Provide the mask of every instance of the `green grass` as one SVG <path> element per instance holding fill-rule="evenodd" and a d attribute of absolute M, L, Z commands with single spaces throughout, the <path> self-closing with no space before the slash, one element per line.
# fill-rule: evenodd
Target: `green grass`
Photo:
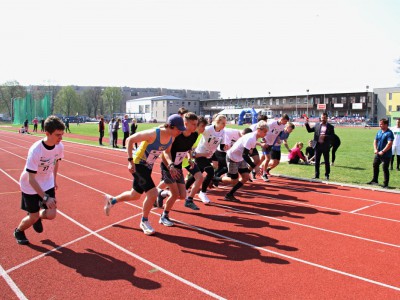
<path fill-rule="evenodd" d="M 335 132 L 341 138 L 341 145 L 337 151 L 335 165 L 331 167 L 330 181 L 351 184 L 364 185 L 372 179 L 372 164 L 374 156 L 373 149 L 373 141 L 377 132 L 377 128 L 368 129 L 362 128 L 349 127 L 345 128 L 335 128 Z M 272 171 L 272 174 L 278 174 L 304 178 L 309 179 L 314 176 L 314 166 L 308 165 L 290 165 L 286 162 L 284 162 Z M 98 125 L 93 123 L 87 123 L 78 125 L 74 124 L 69 125 L 72 133 L 88 136 L 98 137 Z M 308 133 L 305 128 L 298 126 L 289 137 L 288 142 L 291 149 L 296 142 L 300 141 L 307 145 L 309 140 L 313 138 L 313 133 Z M 400 172 L 395 170 L 390 172 L 390 179 L 389 186 L 393 189 L 400 190 Z M 97 145 L 98 141 L 93 141 L 71 138 L 64 134 L 64 140 L 79 142 L 92 145 Z M 138 131 L 152 128 L 161 124 L 138 123 Z M 7 124 L 0 124 L 0 129 L 3 130 L 16 131 L 21 126 L 5 127 L 1 126 Z M 383 173 L 381 168 L 380 173 L 379 181 L 383 183 Z M 235 125 L 229 125 L 229 127 L 236 128 L 244 128 L 243 126 Z M 324 164 L 321 167 L 321 174 L 324 175 Z M 108 129 L 106 128 L 105 139 L 108 139 Z M 286 149 L 282 146 L 282 153 L 287 153 Z"/>

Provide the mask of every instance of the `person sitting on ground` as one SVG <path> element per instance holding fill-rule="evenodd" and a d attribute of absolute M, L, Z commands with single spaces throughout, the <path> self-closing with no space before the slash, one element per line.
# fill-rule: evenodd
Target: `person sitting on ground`
<path fill-rule="evenodd" d="M 294 148 L 292 148 L 288 155 L 289 163 L 290 164 L 298 164 L 300 163 L 300 159 L 305 163 L 303 164 L 308 164 L 307 156 L 306 158 L 301 150 L 302 150 L 303 146 L 303 143 L 301 142 L 297 142 Z"/>
<path fill-rule="evenodd" d="M 315 162 L 315 151 L 313 147 L 313 140 L 310 140 L 308 145 L 310 146 L 306 147 L 305 155 L 306 155 L 308 163 L 310 164 L 314 164 Z"/>

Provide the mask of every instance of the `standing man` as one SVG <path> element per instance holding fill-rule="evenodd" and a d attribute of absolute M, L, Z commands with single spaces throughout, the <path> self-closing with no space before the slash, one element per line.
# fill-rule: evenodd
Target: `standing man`
<path fill-rule="evenodd" d="M 102 147 L 103 143 L 102 145 L 102 140 L 104 136 L 105 127 L 104 123 L 104 119 L 101 115 L 100 120 L 98 125 L 99 127 L 99 145 L 101 145 Z"/>
<path fill-rule="evenodd" d="M 325 156 L 324 157 L 325 167 L 325 179 L 329 181 L 330 169 L 329 157 L 330 147 L 330 142 L 334 134 L 334 126 L 327 122 L 328 116 L 325 111 L 320 118 L 320 122 L 316 123 L 314 127 L 311 128 L 308 122 L 310 118 L 306 117 L 305 125 L 308 132 L 314 132 L 313 147 L 315 150 L 315 177 L 312 179 L 319 179 L 320 171 L 320 163 L 321 155 Z"/>
<path fill-rule="evenodd" d="M 375 157 L 373 163 L 373 179 L 367 184 L 374 185 L 378 185 L 379 167 L 382 162 L 383 164 L 384 180 L 383 187 L 388 189 L 389 179 L 389 166 L 391 158 L 391 150 L 394 138 L 393 132 L 388 128 L 388 119 L 380 119 L 379 124 L 381 130 L 379 130 L 375 138 L 374 143 L 374 149 Z"/>
<path fill-rule="evenodd" d="M 69 126 L 70 120 L 69 122 L 69 118 L 66 118 L 65 123 L 65 130 L 66 134 L 67 132 L 71 133 Z"/>
<path fill-rule="evenodd" d="M 24 231 L 33 225 L 34 230 L 39 233 L 43 232 L 42 219 L 53 220 L 56 216 L 56 204 L 55 191 L 57 188 L 56 177 L 58 170 L 59 162 L 64 156 L 64 147 L 61 142 L 65 127 L 63 122 L 55 116 L 49 116 L 46 120 L 44 126 L 46 137 L 36 142 L 30 147 L 25 167 L 20 178 L 20 186 L 22 194 L 21 208 L 29 213 L 23 219 L 13 233 L 18 244 L 25 245 L 29 244 Z"/>
<path fill-rule="evenodd" d="M 400 117 L 396 122 L 396 126 L 390 128 L 394 135 L 394 140 L 392 146 L 392 155 L 390 165 L 390 169 L 393 170 L 393 166 L 395 154 L 397 157 L 397 166 L 396 170 L 399 171 L 400 171 Z"/>
<path fill-rule="evenodd" d="M 123 149 L 126 149 L 125 144 L 126 140 L 129 136 L 129 123 L 128 116 L 126 113 L 124 116 L 124 120 L 123 118 L 122 123 L 123 138 Z"/>

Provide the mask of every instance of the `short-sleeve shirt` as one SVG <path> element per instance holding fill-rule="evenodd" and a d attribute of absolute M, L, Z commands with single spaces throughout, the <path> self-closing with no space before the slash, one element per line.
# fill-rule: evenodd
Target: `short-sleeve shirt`
<path fill-rule="evenodd" d="M 51 147 L 45 145 L 43 140 L 39 140 L 32 145 L 29 150 L 27 159 L 26 164 L 24 170 L 21 175 L 20 180 L 20 188 L 23 193 L 33 195 L 38 193 L 34 189 L 29 182 L 29 173 L 34 173 L 36 174 L 35 178 L 42 190 L 45 191 L 54 188 L 54 169 L 56 162 L 64 157 L 64 147 L 62 143 L 60 143 Z"/>
<path fill-rule="evenodd" d="M 400 128 L 396 126 L 389 129 L 393 132 L 394 138 L 394 139 L 392 147 L 394 147 L 399 148 L 400 146 Z"/>
<path fill-rule="evenodd" d="M 196 152 L 203 153 L 209 152 L 207 158 L 211 158 L 213 154 L 217 149 L 220 144 L 224 141 L 225 137 L 225 133 L 224 129 L 220 130 L 219 132 L 215 131 L 215 129 L 214 125 L 209 125 L 211 126 L 207 126 L 204 132 L 197 148 Z"/>
<path fill-rule="evenodd" d="M 381 130 L 378 131 L 376 135 L 377 147 L 378 152 L 382 151 L 385 148 L 389 141 L 393 141 L 394 140 L 394 136 L 392 131 L 389 129 L 384 132 Z M 388 151 L 381 156 L 386 158 L 392 156 L 392 151 Z"/>
<path fill-rule="evenodd" d="M 197 132 L 193 132 L 190 136 L 185 136 L 183 133 L 176 137 L 171 147 L 171 152 L 172 160 L 174 164 L 175 167 L 181 169 L 183 160 L 187 157 L 187 153 L 191 150 L 198 137 L 198 133 Z"/>
<path fill-rule="evenodd" d="M 277 137 L 273 144 L 272 149 L 272 150 L 276 151 L 280 151 L 281 149 L 282 141 L 287 140 L 290 134 L 290 133 L 283 131 L 277 136 Z"/>
<path fill-rule="evenodd" d="M 241 130 L 229 128 L 225 128 L 225 139 L 223 143 L 223 144 L 228 145 L 231 147 L 241 136 Z"/>
<path fill-rule="evenodd" d="M 276 120 L 269 125 L 269 130 L 266 135 L 265 137 L 265 141 L 267 145 L 273 145 L 276 139 L 280 133 L 284 130 L 285 126 L 286 125 L 281 124 Z"/>
<path fill-rule="evenodd" d="M 227 156 L 233 161 L 235 162 L 239 162 L 243 161 L 243 153 L 245 148 L 249 150 L 250 150 L 256 147 L 257 139 L 257 132 L 252 132 L 247 134 L 246 134 L 238 139 L 233 145 L 227 152 Z"/>

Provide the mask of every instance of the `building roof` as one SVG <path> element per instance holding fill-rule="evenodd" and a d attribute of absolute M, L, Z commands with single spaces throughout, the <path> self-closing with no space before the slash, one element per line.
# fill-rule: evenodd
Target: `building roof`
<path fill-rule="evenodd" d="M 227 108 L 229 109 L 225 109 L 218 113 L 218 114 L 223 115 L 239 115 L 243 110 L 248 111 L 252 109 L 250 108 L 244 108 L 238 109 L 230 108 L 232 109 Z"/>
<path fill-rule="evenodd" d="M 127 100 L 127 102 L 134 101 L 155 100 L 153 101 L 162 100 L 182 100 L 184 99 L 173 96 L 167 95 L 163 95 L 161 96 L 152 96 L 148 97 L 138 98 Z"/>

